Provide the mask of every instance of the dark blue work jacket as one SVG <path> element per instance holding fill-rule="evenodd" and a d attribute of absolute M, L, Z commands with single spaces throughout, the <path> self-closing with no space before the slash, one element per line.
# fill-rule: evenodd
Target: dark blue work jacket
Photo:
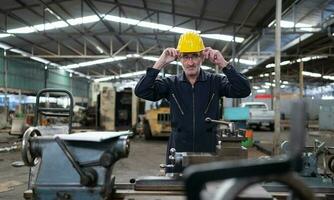
<path fill-rule="evenodd" d="M 219 119 L 219 99 L 223 96 L 234 98 L 240 98 L 247 97 L 250 93 L 250 85 L 245 76 L 238 72 L 230 64 L 222 70 L 227 77 L 220 75 L 207 72 L 201 69 L 198 78 L 193 87 L 187 79 L 184 73 L 164 78 L 157 78 L 158 74 L 160 70 L 152 68 L 148 68 L 146 73 L 137 84 L 135 90 L 135 94 L 141 98 L 152 101 L 156 101 L 165 98 L 170 102 L 171 121 L 172 131 L 168 144 L 167 155 L 170 148 L 175 148 L 177 152 L 214 152 L 217 141 L 215 128 L 214 124 L 205 122 L 205 118 L 209 117 L 213 119 Z"/>

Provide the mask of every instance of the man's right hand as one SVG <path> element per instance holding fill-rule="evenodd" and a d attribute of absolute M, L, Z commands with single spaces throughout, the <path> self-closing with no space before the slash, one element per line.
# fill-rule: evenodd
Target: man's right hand
<path fill-rule="evenodd" d="M 166 48 L 160 56 L 158 60 L 154 65 L 153 68 L 161 70 L 163 68 L 168 64 L 173 61 L 177 59 L 179 56 L 179 51 L 177 49 L 173 48 Z"/>

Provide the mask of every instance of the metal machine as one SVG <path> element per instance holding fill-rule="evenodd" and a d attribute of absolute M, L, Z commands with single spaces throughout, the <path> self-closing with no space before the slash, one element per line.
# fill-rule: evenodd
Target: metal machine
<path fill-rule="evenodd" d="M 129 152 L 129 142 L 127 138 L 128 132 L 93 132 L 73 134 L 57 134 L 46 136 L 37 128 L 29 128 L 23 136 L 22 157 L 26 165 L 32 168 L 28 189 L 25 193 L 25 199 L 41 199 L 45 200 L 52 199 L 182 199 L 186 197 L 191 200 L 204 199 L 250 199 L 251 195 L 255 199 L 272 199 L 278 194 L 270 193 L 261 186 L 262 181 L 276 181 L 287 185 L 299 199 L 314 199 L 314 194 L 295 171 L 302 171 L 301 157 L 304 146 L 305 132 L 302 126 L 303 122 L 302 112 L 295 119 L 295 123 L 293 127 L 290 142 L 293 144 L 289 150 L 289 156 L 284 155 L 268 160 L 258 160 L 218 161 L 187 166 L 178 176 L 166 176 L 140 177 L 127 184 L 117 184 L 112 173 L 113 166 L 116 161 L 127 156 Z M 183 166 L 192 162 L 193 157 L 189 154 L 177 154 L 175 150 L 175 165 Z M 218 183 L 213 191 L 208 183 L 214 181 L 221 181 L 225 182 Z M 247 187 L 253 187 L 249 190 L 243 191 Z M 203 192 L 210 194 L 202 196 Z M 285 197 L 290 196 L 288 191 Z M 298 110 L 303 110 L 302 106 Z"/>
<path fill-rule="evenodd" d="M 120 159 L 128 156 L 129 150 L 129 141 L 126 137 L 131 133 L 127 132 L 90 132 L 71 134 L 56 134 L 52 136 L 42 136 L 42 134 L 37 128 L 31 127 L 24 134 L 22 145 L 22 158 L 25 164 L 32 167 L 32 172 L 30 175 L 29 187 L 25 194 L 25 199 L 104 199 L 111 198 L 114 186 L 114 177 L 112 173 L 113 164 Z"/>

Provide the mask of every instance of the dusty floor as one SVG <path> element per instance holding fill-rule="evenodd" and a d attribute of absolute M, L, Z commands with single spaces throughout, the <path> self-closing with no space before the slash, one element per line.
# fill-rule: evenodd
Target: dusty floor
<path fill-rule="evenodd" d="M 147 141 L 142 138 L 135 137 L 131 141 L 130 154 L 128 158 L 119 161 L 114 168 L 114 173 L 116 176 L 116 182 L 121 183 L 128 183 L 131 178 L 135 178 L 139 176 L 150 175 L 159 175 L 159 164 L 164 162 L 167 139 L 166 138 Z M 15 145 L 19 144 L 21 140 L 14 136 L 8 135 L 8 132 L 0 132 L 0 199 L 23 199 L 22 195 L 24 190 L 27 188 L 28 174 L 28 167 L 12 167 L 12 162 L 21 160 L 21 155 L 19 149 L 15 149 Z M 316 138 L 325 141 L 329 145 L 334 146 L 334 132 L 316 132 L 309 132 L 308 142 L 310 146 Z M 254 140 L 259 140 L 266 144 L 272 143 L 273 132 L 262 131 L 258 131 L 254 133 Z M 286 139 L 288 135 L 286 131 L 281 134 L 281 140 Z M 254 157 L 264 155 L 261 153 L 253 153 L 249 156 Z M 11 147 L 11 149 L 5 149 L 3 147 Z"/>

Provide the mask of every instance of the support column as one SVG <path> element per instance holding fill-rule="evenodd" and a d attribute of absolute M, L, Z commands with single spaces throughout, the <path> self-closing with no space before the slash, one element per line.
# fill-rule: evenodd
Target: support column
<path fill-rule="evenodd" d="M 299 92 L 300 99 L 302 99 L 304 95 L 304 85 L 303 74 L 302 74 L 304 66 L 303 61 L 300 62 L 299 71 L 299 84 L 300 94 Z"/>
<path fill-rule="evenodd" d="M 4 57 L 4 107 L 5 111 L 6 119 L 8 122 L 8 117 L 9 103 L 7 97 L 8 99 L 8 93 L 7 89 L 8 85 L 8 62 L 6 52 L 6 50 L 4 50 L 3 59 Z"/>
<path fill-rule="evenodd" d="M 275 130 L 273 140 L 273 152 L 274 156 L 279 154 L 280 130 L 280 72 L 281 52 L 281 28 L 280 21 L 281 23 L 282 5 L 282 0 L 276 0 L 276 18 L 275 39 L 275 44 L 276 48 L 275 55 L 275 80 L 274 101 L 275 122 Z"/>

